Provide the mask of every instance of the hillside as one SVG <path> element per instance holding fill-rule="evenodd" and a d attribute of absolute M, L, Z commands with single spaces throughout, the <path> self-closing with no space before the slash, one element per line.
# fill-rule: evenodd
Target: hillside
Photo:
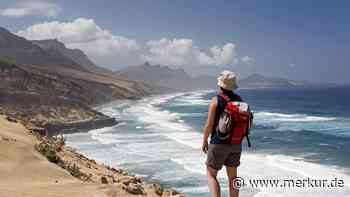
<path fill-rule="evenodd" d="M 66 58 L 61 54 L 51 53 L 44 50 L 38 46 L 29 41 L 10 32 L 4 28 L 0 27 L 0 58 L 10 60 L 18 64 L 29 64 L 48 67 L 57 67 L 73 69 L 85 71 L 87 70 L 75 62 L 68 58 Z"/>
<path fill-rule="evenodd" d="M 132 99 L 139 98 L 154 93 L 159 93 L 158 89 L 147 84 L 120 78 L 104 73 L 102 68 L 96 66 L 80 51 L 67 49 L 63 44 L 53 40 L 33 43 L 23 38 L 17 36 L 2 28 L 0 28 L 0 112 L 20 120 L 27 125 L 42 126 L 50 122 L 57 122 L 64 123 L 72 121 L 101 118 L 106 118 L 102 115 L 89 107 L 119 99 Z M 76 61 L 82 64 L 81 66 L 69 58 L 77 57 Z M 95 70 L 96 72 L 87 71 L 88 69 Z M 36 44 L 41 43 L 40 47 Z M 72 55 L 68 55 L 71 51 Z M 99 69 L 101 72 L 97 73 Z"/>
<path fill-rule="evenodd" d="M 0 155 L 4 158 L 1 162 L 0 175 L 1 173 L 0 186 L 0 197 L 21 197 L 25 196 L 46 197 L 61 197 L 65 196 L 74 197 L 132 197 L 136 196 L 153 197 L 183 197 L 178 192 L 172 189 L 167 189 L 162 187 L 158 184 L 145 182 L 139 177 L 132 175 L 121 169 L 116 169 L 96 162 L 75 151 L 71 148 L 64 145 L 64 141 L 59 138 L 55 138 L 49 139 L 34 135 L 20 124 L 7 121 L 5 117 L 0 115 Z"/>
<path fill-rule="evenodd" d="M 58 56 L 62 55 L 63 57 L 71 60 L 78 64 L 87 70 L 91 72 L 103 74 L 101 73 L 108 73 L 112 72 L 107 69 L 98 66 L 93 62 L 92 62 L 86 54 L 82 51 L 78 49 L 72 49 L 66 48 L 66 46 L 61 42 L 56 39 L 52 39 L 50 40 L 31 40 L 31 42 L 43 49 L 54 56 Z"/>

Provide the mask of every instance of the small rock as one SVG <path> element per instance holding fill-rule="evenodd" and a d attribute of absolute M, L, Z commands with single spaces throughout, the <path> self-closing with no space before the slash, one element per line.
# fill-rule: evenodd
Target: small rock
<path fill-rule="evenodd" d="M 138 178 L 133 176 L 122 176 L 124 177 L 119 178 L 118 182 L 120 182 L 126 185 L 129 185 L 131 183 L 135 183 L 133 184 L 139 183 L 142 181 Z"/>
<path fill-rule="evenodd" d="M 17 120 L 11 117 L 7 116 L 6 119 L 7 121 L 17 123 Z"/>
<path fill-rule="evenodd" d="M 118 182 L 114 179 L 116 178 L 111 174 L 108 174 L 107 177 L 109 178 L 110 182 L 114 183 Z"/>
<path fill-rule="evenodd" d="M 162 196 L 163 192 L 163 188 L 158 184 L 153 184 L 154 189 L 156 194 L 160 196 Z"/>
<path fill-rule="evenodd" d="M 136 182 L 141 183 L 142 182 L 140 177 L 135 177 L 137 176 L 134 177 Z"/>
<path fill-rule="evenodd" d="M 44 136 L 48 134 L 48 131 L 44 128 L 34 127 L 30 127 L 32 128 L 28 128 L 33 132 L 40 134 L 38 135 Z"/>
<path fill-rule="evenodd" d="M 125 185 L 130 185 L 128 184 L 132 182 L 131 181 L 129 177 L 127 176 L 123 177 L 122 177 L 118 179 L 118 182 L 120 182 L 124 184 Z"/>
<path fill-rule="evenodd" d="M 116 173 L 119 173 L 120 171 L 112 167 L 109 169 Z"/>
<path fill-rule="evenodd" d="M 166 194 L 163 196 L 173 196 L 176 197 L 174 196 L 179 197 L 183 197 L 183 195 L 179 193 L 179 192 L 174 189 L 168 189 L 164 190 L 163 194 Z"/>
<path fill-rule="evenodd" d="M 10 141 L 10 139 L 6 137 L 1 137 L 2 140 L 6 141 Z"/>
<path fill-rule="evenodd" d="M 135 195 L 140 194 L 144 194 L 144 191 L 141 185 L 140 184 L 136 184 L 132 183 L 130 184 L 126 187 L 126 191 L 132 194 L 137 194 Z"/>
<path fill-rule="evenodd" d="M 101 179 L 101 183 L 104 184 L 108 184 L 108 181 L 106 177 L 104 176 L 102 176 Z"/>

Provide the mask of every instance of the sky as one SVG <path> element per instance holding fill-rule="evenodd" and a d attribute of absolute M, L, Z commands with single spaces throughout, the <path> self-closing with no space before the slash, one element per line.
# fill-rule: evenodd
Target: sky
<path fill-rule="evenodd" d="M 350 84 L 349 72 L 350 32 L 350 1 L 342 0 L 333 1 L 313 0 L 229 0 L 225 1 L 185 0 L 168 1 L 164 0 L 102 0 L 98 1 L 88 0 L 59 0 L 55 1 L 45 0 L 0 0 L 0 25 L 19 35 L 29 39 L 51 39 L 56 38 L 65 43 L 68 48 L 80 48 L 95 62 L 99 65 L 114 69 L 118 69 L 125 66 L 141 64 L 147 60 L 151 63 L 185 68 L 190 67 L 210 72 L 210 68 L 229 67 L 240 75 L 258 73 L 270 76 L 286 77 L 290 79 Z"/>

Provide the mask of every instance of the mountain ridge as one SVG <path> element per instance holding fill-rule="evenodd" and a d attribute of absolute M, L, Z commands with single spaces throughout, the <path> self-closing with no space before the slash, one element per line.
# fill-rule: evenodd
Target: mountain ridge
<path fill-rule="evenodd" d="M 29 64 L 41 66 L 46 67 L 60 67 L 86 71 L 84 68 L 70 59 L 66 58 L 61 55 L 57 54 L 52 54 L 48 52 L 36 45 L 22 37 L 13 34 L 9 31 L 4 28 L 0 28 L 0 58 L 9 60 L 14 62 L 17 64 Z"/>
<path fill-rule="evenodd" d="M 59 54 L 63 55 L 63 57 L 70 59 L 81 66 L 87 70 L 91 72 L 98 73 L 108 73 L 112 72 L 108 70 L 108 69 L 97 66 L 82 50 L 78 49 L 71 49 L 66 47 L 65 44 L 56 39 L 48 39 L 46 40 L 30 40 L 32 43 L 47 51 L 51 52 L 53 54 Z"/>
<path fill-rule="evenodd" d="M 147 62 L 141 65 L 129 66 L 119 70 L 114 73 L 116 76 L 132 80 L 145 82 L 160 87 L 167 88 L 170 90 L 178 90 L 176 91 L 198 89 L 197 85 L 194 85 L 194 81 L 192 77 L 185 72 L 184 69 L 178 68 L 179 69 L 174 69 L 167 66 L 156 65 L 152 65 Z"/>
<path fill-rule="evenodd" d="M 143 81 L 144 82 L 158 85 L 176 90 L 208 89 L 213 89 L 217 87 L 217 80 L 215 76 L 208 75 L 204 75 L 190 76 L 184 69 L 180 68 L 175 69 L 168 66 L 154 65 L 150 65 L 147 61 L 145 64 L 133 66 L 129 66 L 119 70 L 115 72 L 115 75 L 133 80 Z M 238 80 L 238 86 L 242 88 L 286 88 L 301 87 L 316 86 L 321 84 L 319 84 L 304 81 L 291 80 L 280 77 L 275 77 L 265 76 L 261 74 L 254 73 L 245 78 Z"/>

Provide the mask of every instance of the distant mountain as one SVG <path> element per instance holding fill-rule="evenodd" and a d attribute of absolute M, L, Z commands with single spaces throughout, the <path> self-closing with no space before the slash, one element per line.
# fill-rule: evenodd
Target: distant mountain
<path fill-rule="evenodd" d="M 177 89 L 184 86 L 186 82 L 190 80 L 190 76 L 181 69 L 172 69 L 166 66 L 155 65 L 151 65 L 148 63 L 143 64 L 135 66 L 129 66 L 122 69 L 116 72 L 115 71 L 116 76 L 122 77 L 122 78 L 136 81 L 140 81 L 155 85 L 158 85 L 162 87 L 167 88 Z"/>
<path fill-rule="evenodd" d="M 183 90 L 206 89 L 213 89 L 217 88 L 217 81 L 216 76 L 203 75 L 195 76 L 191 76 L 184 71 L 183 69 L 179 68 L 174 69 L 167 66 L 153 65 L 148 64 L 150 63 L 144 63 L 146 64 L 135 66 L 130 66 L 122 69 L 116 72 L 116 76 L 131 80 L 140 81 L 159 86 L 166 88 L 174 89 L 179 91 Z M 258 74 L 253 74 L 249 76 L 238 81 L 239 87 L 244 88 L 282 88 L 303 87 L 316 86 L 321 84 L 310 83 L 312 82 L 290 80 L 277 77 L 269 77 Z"/>
<path fill-rule="evenodd" d="M 22 64 L 42 66 L 49 67 L 59 67 L 85 71 L 86 69 L 81 66 L 77 63 L 73 61 L 69 58 L 67 58 L 61 54 L 48 52 L 36 45 L 29 41 L 10 32 L 4 28 L 0 27 L 0 58 L 10 60 L 18 64 Z"/>
<path fill-rule="evenodd" d="M 301 87 L 313 85 L 313 84 L 308 82 L 291 80 L 277 77 L 268 77 L 258 74 L 253 74 L 239 81 L 239 86 L 242 87 L 262 88 L 277 87 L 281 87 L 285 88 L 292 87 Z"/>
<path fill-rule="evenodd" d="M 98 73 L 109 73 L 111 72 L 107 69 L 97 66 L 95 63 L 91 61 L 87 55 L 82 51 L 78 49 L 72 49 L 66 48 L 66 46 L 61 42 L 56 39 L 50 39 L 48 40 L 31 40 L 31 42 L 43 49 L 47 52 L 54 56 L 58 56 L 63 55 L 65 59 L 66 58 L 70 59 L 84 68 L 91 72 Z"/>
<path fill-rule="evenodd" d="M 174 69 L 167 66 L 156 65 L 152 65 L 146 62 L 145 64 L 134 66 L 130 66 L 122 69 L 114 73 L 116 76 L 131 80 L 140 81 L 159 86 L 164 88 L 168 88 L 176 90 L 182 90 L 203 89 L 207 89 L 211 88 L 212 81 L 212 77 L 202 76 L 196 77 L 192 77 L 185 72 L 184 69 L 178 68 L 180 69 Z"/>
<path fill-rule="evenodd" d="M 190 76 L 182 69 L 173 69 L 166 66 L 154 65 L 150 65 L 150 64 L 146 62 L 146 63 L 141 65 L 133 66 L 126 67 L 116 72 L 117 75 L 127 77 L 131 80 L 144 81 L 152 82 L 156 83 L 163 82 L 168 83 L 169 80 L 177 79 L 182 80 L 189 80 Z"/>

